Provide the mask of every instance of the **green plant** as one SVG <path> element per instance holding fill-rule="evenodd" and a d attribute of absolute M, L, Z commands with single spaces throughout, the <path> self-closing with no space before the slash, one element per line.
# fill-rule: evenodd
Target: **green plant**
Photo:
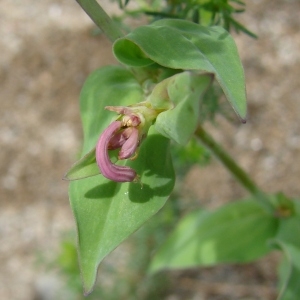
<path fill-rule="evenodd" d="M 230 2 L 243 6 L 243 2 L 222 0 L 192 1 L 170 1 L 158 11 L 149 11 L 145 2 L 138 12 L 153 16 L 156 20 L 152 23 L 138 27 L 125 35 L 94 0 L 78 2 L 113 43 L 113 54 L 122 65 L 101 68 L 92 73 L 85 82 L 80 97 L 80 106 L 84 135 L 82 157 L 67 173 L 65 178 L 71 180 L 69 193 L 72 208 L 76 221 L 78 237 L 78 255 L 85 293 L 91 292 L 96 279 L 98 265 L 108 254 L 164 206 L 174 187 L 175 180 L 170 147 L 170 140 L 185 148 L 193 136 L 212 152 L 250 193 L 249 198 L 226 205 L 214 211 L 196 210 L 184 217 L 154 257 L 149 269 L 152 273 L 166 269 L 213 265 L 223 263 L 252 261 L 279 247 L 286 256 L 280 271 L 280 299 L 294 299 L 298 289 L 297 280 L 300 270 L 298 262 L 300 254 L 299 245 L 300 214 L 298 201 L 281 194 L 269 195 L 260 190 L 256 184 L 205 130 L 202 122 L 215 114 L 219 97 L 215 83 L 216 81 L 241 121 L 245 122 L 247 112 L 244 74 L 235 43 L 228 31 L 232 27 L 253 36 L 251 32 L 233 19 L 232 14 L 242 10 L 234 8 Z M 159 8 L 159 2 L 154 2 L 154 7 Z M 128 3 L 119 2 L 123 7 Z"/>

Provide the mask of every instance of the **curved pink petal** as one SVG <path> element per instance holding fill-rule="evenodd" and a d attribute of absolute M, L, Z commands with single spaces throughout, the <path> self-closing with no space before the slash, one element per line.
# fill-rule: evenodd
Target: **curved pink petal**
<path fill-rule="evenodd" d="M 114 150 L 122 147 L 123 145 L 129 137 L 131 135 L 133 127 L 129 127 L 127 128 L 126 128 L 122 131 L 120 131 L 114 134 L 110 140 L 108 146 L 108 150 Z"/>
<path fill-rule="evenodd" d="M 109 142 L 116 132 L 120 129 L 122 125 L 121 121 L 114 121 L 107 127 L 101 135 L 96 146 L 96 160 L 99 168 L 103 176 L 111 180 L 118 182 L 129 182 L 133 181 L 137 178 L 137 174 L 134 170 L 127 166 L 120 166 L 113 164 L 110 160 L 108 153 L 108 146 Z"/>
<path fill-rule="evenodd" d="M 125 142 L 122 147 L 118 155 L 118 158 L 121 159 L 126 159 L 131 157 L 135 152 L 139 144 L 139 132 L 137 128 L 133 127 L 131 127 L 132 129 L 131 135 L 129 137 Z"/>

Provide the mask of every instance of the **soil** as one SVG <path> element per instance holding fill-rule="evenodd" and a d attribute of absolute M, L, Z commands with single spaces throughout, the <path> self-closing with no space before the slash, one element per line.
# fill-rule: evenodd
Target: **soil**
<path fill-rule="evenodd" d="M 0 207 L 0 298 L 17 300 L 32 299 L 57 299 L 51 296 L 52 283 L 57 284 L 58 280 L 50 276 L 43 263 L 36 265 L 37 258 L 41 252 L 44 260 L 57 251 L 63 233 L 75 228 L 67 196 L 68 183 L 61 179 L 80 151 L 82 136 L 78 105 L 78 98 L 83 82 L 88 74 L 101 66 L 116 62 L 111 53 L 111 43 L 102 35 L 92 35 L 95 27 L 75 1 L 1 0 L 0 5 L 0 86 Z M 217 125 L 206 125 L 209 131 L 253 177 L 263 190 L 274 193 L 280 191 L 291 197 L 300 197 L 300 124 L 298 114 L 300 110 L 300 86 L 299 81 L 300 59 L 300 1 L 256 0 L 247 2 L 247 11 L 241 19 L 244 24 L 259 35 L 259 40 L 254 40 L 242 34 L 235 36 L 246 74 L 249 112 L 247 124 L 231 123 L 219 116 Z M 174 288 L 166 299 L 276 299 L 276 266 L 279 256 L 275 253 L 257 262 L 243 266 L 226 266 L 173 273 Z M 216 160 L 206 168 L 194 167 L 185 178 L 185 189 L 197 197 L 201 204 L 213 208 L 248 195 Z M 106 1 L 104 5 L 109 13 L 116 10 L 116 6 Z"/>

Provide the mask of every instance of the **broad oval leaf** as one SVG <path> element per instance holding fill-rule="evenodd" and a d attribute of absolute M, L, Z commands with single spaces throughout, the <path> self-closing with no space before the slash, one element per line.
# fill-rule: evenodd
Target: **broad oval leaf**
<path fill-rule="evenodd" d="M 195 211 L 187 215 L 179 224 L 175 230 L 154 256 L 149 271 L 154 272 L 163 269 L 172 269 L 214 265 L 219 263 L 248 262 L 258 258 L 271 251 L 266 242 L 275 236 L 278 224 L 278 222 L 273 216 L 268 214 L 262 206 L 253 200 L 247 200 L 228 204 L 213 212 L 209 212 L 201 210 Z"/>
<path fill-rule="evenodd" d="M 140 176 L 141 183 L 118 183 L 110 181 L 100 175 L 76 181 L 71 182 L 70 187 L 70 194 L 71 204 L 76 221 L 78 233 L 78 249 L 81 272 L 84 283 L 85 293 L 90 292 L 94 284 L 97 272 L 97 268 L 102 259 L 121 243 L 125 239 L 142 225 L 147 220 L 157 212 L 165 203 L 174 186 L 174 177 L 171 160 L 169 152 L 169 140 L 156 133 L 153 127 L 151 132 L 143 143 L 140 150 L 138 160 L 126 164 L 134 168 Z"/>
<path fill-rule="evenodd" d="M 116 57 L 120 62 L 130 66 L 148 66 L 151 61 L 168 68 L 175 69 L 205 71 L 214 73 L 228 100 L 233 108 L 244 122 L 247 112 L 244 71 L 240 61 L 236 45 L 233 39 L 227 31 L 221 27 L 216 26 L 212 27 L 207 27 L 183 20 L 165 19 L 153 23 L 150 25 L 140 26 L 123 38 L 119 39 L 115 42 L 113 50 Z"/>
<path fill-rule="evenodd" d="M 140 177 L 140 183 L 117 183 L 108 180 L 101 175 L 91 177 L 71 182 L 69 192 L 70 200 L 77 227 L 79 264 L 86 294 L 91 292 L 96 279 L 98 265 L 103 259 L 108 254 L 164 205 L 174 186 L 174 174 L 169 149 L 169 140 L 157 133 L 153 125 L 147 137 L 141 145 L 138 158 L 134 161 L 125 161 L 125 163 L 135 169 Z M 120 67 L 106 67 L 94 72 L 87 80 L 83 88 L 80 99 L 81 113 L 85 138 L 84 143 L 83 155 L 94 147 L 100 133 L 108 126 L 112 118 L 112 113 L 103 110 L 106 105 L 124 105 L 133 104 L 142 100 L 142 90 L 130 72 Z"/>

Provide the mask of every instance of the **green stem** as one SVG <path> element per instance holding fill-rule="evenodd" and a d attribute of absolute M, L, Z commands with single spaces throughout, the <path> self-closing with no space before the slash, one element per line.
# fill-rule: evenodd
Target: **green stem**
<path fill-rule="evenodd" d="M 96 0 L 76 0 L 78 3 L 82 8 L 89 16 L 93 21 L 104 33 L 109 39 L 113 42 L 117 39 L 123 36 L 123 35 L 120 29 L 106 13 Z"/>
<path fill-rule="evenodd" d="M 235 177 L 242 185 L 248 191 L 257 199 L 270 211 L 274 211 L 273 207 L 265 193 L 261 191 L 253 180 L 249 176 L 231 157 L 209 134 L 205 131 L 203 127 L 199 125 L 195 133 L 196 136 L 225 166 Z"/>

